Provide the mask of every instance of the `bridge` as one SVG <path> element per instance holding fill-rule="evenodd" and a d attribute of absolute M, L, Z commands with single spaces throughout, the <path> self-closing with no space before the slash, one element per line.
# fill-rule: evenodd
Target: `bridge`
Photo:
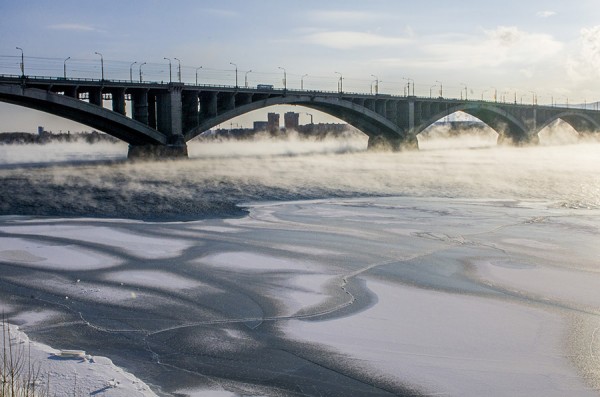
<path fill-rule="evenodd" d="M 537 142 L 539 131 L 559 119 L 569 123 L 580 135 L 600 131 L 600 111 L 554 106 L 544 106 L 486 101 L 375 94 L 278 89 L 267 87 L 252 88 L 176 83 L 143 82 L 7 75 L 0 75 L 0 101 L 39 110 L 81 123 L 109 134 L 129 143 L 128 157 L 187 157 L 187 142 L 202 133 L 228 120 L 251 111 L 275 105 L 300 105 L 332 115 L 356 127 L 369 137 L 368 148 L 386 147 L 395 150 L 418 148 L 417 135 L 443 117 L 461 111 L 480 119 L 499 134 L 498 141 L 519 145 Z M 126 116 L 126 103 L 129 99 L 132 103 L 131 117 Z M 106 100 L 112 102 L 110 109 L 104 106 Z"/>

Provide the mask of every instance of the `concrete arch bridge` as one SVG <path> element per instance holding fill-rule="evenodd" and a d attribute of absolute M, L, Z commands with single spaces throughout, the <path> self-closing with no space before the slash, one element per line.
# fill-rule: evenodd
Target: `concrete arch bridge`
<path fill-rule="evenodd" d="M 0 75 L 0 101 L 35 109 L 73 120 L 105 132 L 129 143 L 129 157 L 143 157 L 147 156 L 168 157 L 188 156 L 186 142 L 202 133 L 228 120 L 251 111 L 275 105 L 300 105 L 327 113 L 349 123 L 369 136 L 369 148 L 386 146 L 394 150 L 418 147 L 416 135 L 445 116 L 461 111 L 480 119 L 499 134 L 499 140 L 519 145 L 536 142 L 538 131 L 559 119 L 564 120 L 582 135 L 600 131 L 600 112 L 595 110 L 456 99 L 332 92 L 202 85 L 171 83 L 143 82 Z M 126 100 L 132 101 L 132 117 L 126 117 Z M 105 100 L 112 103 L 111 109 L 104 107 Z"/>

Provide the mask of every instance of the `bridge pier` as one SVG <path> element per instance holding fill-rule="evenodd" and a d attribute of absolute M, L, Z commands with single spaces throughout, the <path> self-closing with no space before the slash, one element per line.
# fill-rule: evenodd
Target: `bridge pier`
<path fill-rule="evenodd" d="M 129 145 L 128 152 L 128 160 L 154 160 L 167 159 L 188 158 L 187 144 L 183 144 L 157 145 Z"/>
<path fill-rule="evenodd" d="M 369 151 L 391 151 L 396 152 L 406 150 L 418 150 L 418 142 L 417 138 L 413 136 L 401 137 L 389 137 L 381 135 L 376 135 L 374 136 L 369 136 L 368 145 L 367 147 Z"/>
<path fill-rule="evenodd" d="M 535 133 L 524 135 L 511 135 L 500 133 L 499 132 L 497 140 L 497 146 L 531 146 L 539 144 L 539 136 Z"/>

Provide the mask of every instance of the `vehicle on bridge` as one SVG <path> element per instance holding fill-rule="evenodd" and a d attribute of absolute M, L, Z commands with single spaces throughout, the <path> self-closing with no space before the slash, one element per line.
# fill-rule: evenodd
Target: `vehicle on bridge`
<path fill-rule="evenodd" d="M 258 84 L 257 87 L 257 89 L 261 90 L 273 90 L 274 86 L 269 84 Z"/>

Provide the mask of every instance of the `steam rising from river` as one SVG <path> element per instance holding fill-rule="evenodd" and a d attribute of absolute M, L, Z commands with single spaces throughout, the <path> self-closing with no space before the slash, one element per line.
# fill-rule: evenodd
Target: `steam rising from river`
<path fill-rule="evenodd" d="M 193 219 L 239 213 L 237 204 L 250 201 L 267 200 L 289 200 L 331 197 L 351 197 L 373 195 L 486 198 L 549 199 L 562 206 L 600 208 L 599 161 L 600 144 L 594 143 L 541 147 L 489 147 L 484 149 L 430 150 L 395 153 L 366 152 L 366 138 L 360 134 L 343 138 L 308 141 L 297 138 L 273 141 L 192 142 L 189 147 L 191 160 L 156 162 L 57 163 L 49 167 L 18 165 L 19 151 L 33 159 L 43 155 L 50 162 L 56 153 L 64 152 L 66 146 L 0 146 L 6 165 L 0 169 L 0 213 L 59 216 L 97 216 L 154 219 Z M 126 145 L 109 146 L 107 159 L 125 159 Z M 79 148 L 89 151 L 94 146 L 84 145 Z M 88 153 L 80 156 L 87 159 L 94 158 Z"/>

